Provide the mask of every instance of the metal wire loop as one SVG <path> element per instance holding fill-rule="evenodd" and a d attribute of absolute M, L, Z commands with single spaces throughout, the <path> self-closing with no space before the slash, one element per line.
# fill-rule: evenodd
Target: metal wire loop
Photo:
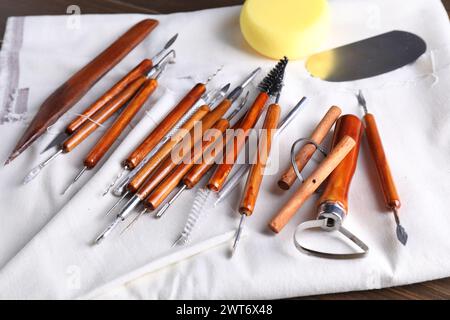
<path fill-rule="evenodd" d="M 301 142 L 306 142 L 306 144 L 313 144 L 316 148 L 318 150 L 322 153 L 325 158 L 327 155 L 327 153 L 322 146 L 319 145 L 315 142 L 310 139 L 306 138 L 300 138 L 294 142 L 291 148 L 291 164 L 293 167 L 295 173 L 300 182 L 302 183 L 304 182 L 304 178 L 301 174 L 296 162 L 296 154 L 295 150 L 297 145 Z"/>

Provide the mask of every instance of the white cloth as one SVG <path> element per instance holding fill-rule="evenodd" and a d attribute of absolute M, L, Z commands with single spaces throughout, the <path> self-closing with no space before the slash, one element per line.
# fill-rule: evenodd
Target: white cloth
<path fill-rule="evenodd" d="M 363 88 L 370 109 L 376 116 L 403 203 L 400 219 L 409 233 L 409 244 L 403 248 L 395 239 L 395 224 L 391 215 L 384 210 L 376 177 L 366 143 L 362 147 L 357 170 L 351 188 L 346 226 L 370 246 L 370 254 L 363 259 L 336 261 L 307 256 L 294 249 L 292 234 L 297 224 L 314 216 L 315 199 L 310 199 L 281 234 L 275 236 L 267 232 L 267 222 L 291 193 L 279 191 L 275 185 L 278 174 L 265 177 L 255 214 L 247 221 L 247 237 L 241 241 L 239 251 L 231 261 L 228 256 L 229 241 L 240 217 L 233 211 L 240 194 L 236 190 L 225 203 L 210 213 L 190 247 L 172 249 L 171 245 L 183 227 L 195 191 L 185 192 L 161 220 L 144 217 L 128 232 L 120 236 L 117 231 L 99 246 L 91 246 L 94 237 L 113 219 L 103 214 L 114 200 L 112 196 L 101 197 L 101 193 L 119 169 L 119 163 L 151 129 L 167 110 L 196 82 L 204 80 L 220 66 L 225 66 L 212 83 L 217 87 L 227 82 L 237 83 L 258 65 L 267 72 L 275 63 L 254 53 L 244 42 L 239 31 L 239 7 L 155 16 L 162 23 L 150 36 L 97 84 L 71 111 L 78 112 L 142 59 L 150 56 L 175 32 L 181 33 L 177 42 L 177 63 L 166 70 L 157 95 L 149 101 L 149 111 L 98 171 L 87 173 L 68 195 L 60 196 L 61 191 L 80 168 L 82 159 L 96 139 L 92 138 L 71 154 L 61 156 L 28 185 L 22 186 L 21 181 L 26 172 L 50 154 L 38 155 L 42 149 L 72 116 L 65 116 L 41 139 L 11 164 L 0 169 L 0 298 L 207 298 L 278 298 L 395 286 L 450 276 L 450 243 L 447 227 L 450 223 L 447 207 L 450 191 L 450 121 L 449 98 L 450 32 L 446 13 L 440 1 L 410 0 L 379 0 L 363 1 L 330 1 L 332 17 L 332 33 L 325 47 L 332 47 L 395 29 L 415 32 L 426 40 L 429 49 L 417 62 L 394 72 L 371 79 L 347 83 L 327 83 L 309 77 L 301 60 L 289 64 L 281 102 L 284 114 L 305 94 L 309 99 L 303 111 L 281 136 L 279 152 L 273 154 L 285 169 L 291 144 L 296 138 L 307 136 L 331 104 L 339 105 L 346 113 L 361 114 L 353 93 Z M 1 55 L 0 100 L 5 121 L 0 126 L 0 158 L 5 159 L 24 130 L 23 99 L 28 96 L 28 110 L 24 119 L 29 120 L 45 97 L 70 75 L 134 23 L 149 16 L 141 15 L 82 15 L 79 29 L 67 28 L 68 16 L 9 18 Z M 185 259 L 202 251 L 199 256 Z M 23 26 L 23 38 L 18 38 Z"/>

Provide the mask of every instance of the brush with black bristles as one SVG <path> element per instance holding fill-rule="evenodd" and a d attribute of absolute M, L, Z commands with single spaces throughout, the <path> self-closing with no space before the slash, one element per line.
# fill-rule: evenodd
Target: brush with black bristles
<path fill-rule="evenodd" d="M 267 102 L 270 98 L 279 96 L 284 78 L 284 74 L 288 60 L 285 56 L 278 63 L 261 82 L 258 87 L 260 92 L 242 120 L 236 130 L 240 129 L 241 130 L 240 134 L 234 136 L 232 148 L 227 148 L 227 151 L 224 155 L 222 163 L 217 166 L 216 170 L 208 182 L 207 187 L 214 192 L 220 191 L 229 175 L 250 132 L 256 124 Z"/>

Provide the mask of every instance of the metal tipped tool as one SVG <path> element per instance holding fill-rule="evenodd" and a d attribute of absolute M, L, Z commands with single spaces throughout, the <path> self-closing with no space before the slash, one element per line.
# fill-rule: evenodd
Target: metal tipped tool
<path fill-rule="evenodd" d="M 86 171 L 88 169 L 85 165 L 82 169 L 75 177 L 72 181 L 62 193 L 62 195 L 65 195 L 70 188 L 71 190 L 71 188 L 80 178 Z"/>
<path fill-rule="evenodd" d="M 179 197 L 187 187 L 185 184 L 184 184 L 164 206 L 156 213 L 155 217 L 157 218 L 161 218 L 168 209 Z"/>
<path fill-rule="evenodd" d="M 159 59 L 161 55 L 163 55 L 167 49 L 169 49 L 177 39 L 178 35 L 178 33 L 177 33 L 170 39 L 168 41 L 165 45 L 152 59 L 152 61 L 155 61 Z"/>
<path fill-rule="evenodd" d="M 224 66 L 225 65 L 221 65 L 215 72 L 214 74 L 210 75 L 207 79 L 204 84 L 205 86 L 214 79 L 217 75 L 218 74 L 221 72 Z"/>
<path fill-rule="evenodd" d="M 114 211 L 117 206 L 124 200 L 129 193 L 129 191 L 126 191 L 115 203 L 107 212 L 105 215 L 107 216 Z"/>
<path fill-rule="evenodd" d="M 140 217 L 148 212 L 148 210 L 149 209 L 145 208 L 137 215 L 133 219 L 120 233 L 120 235 L 121 235 L 129 229 L 137 222 Z"/>
<path fill-rule="evenodd" d="M 103 197 L 107 195 L 110 191 L 116 184 L 125 174 L 129 169 L 127 166 L 124 166 L 121 170 L 116 176 L 110 183 L 102 194 Z"/>
<path fill-rule="evenodd" d="M 398 214 L 398 210 L 400 207 L 400 200 L 388 162 L 374 116 L 370 113 L 368 111 L 366 100 L 361 90 L 360 89 L 356 97 L 359 104 L 363 109 L 364 113 L 363 119 L 365 124 L 365 130 L 367 139 L 372 156 L 374 160 L 384 196 L 386 205 L 393 213 L 397 227 L 396 228 L 396 234 L 398 241 L 404 245 L 406 245 L 408 239 L 408 235 L 406 231 L 400 223 L 400 220 Z"/>
<path fill-rule="evenodd" d="M 61 154 L 62 154 L 63 150 L 61 149 L 54 154 L 46 160 L 41 163 L 37 166 L 32 169 L 25 177 L 23 180 L 23 183 L 24 185 L 28 183 L 32 180 L 40 173 L 42 169 Z"/>
<path fill-rule="evenodd" d="M 239 243 L 243 229 L 246 215 L 245 214 L 241 214 L 241 218 L 239 224 L 238 229 L 237 229 L 234 241 L 231 252 L 231 257 L 233 257 L 235 253 Z"/>

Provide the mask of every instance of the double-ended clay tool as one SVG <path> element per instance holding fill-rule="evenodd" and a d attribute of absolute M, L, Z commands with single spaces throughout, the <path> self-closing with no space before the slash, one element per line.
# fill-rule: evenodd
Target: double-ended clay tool
<path fill-rule="evenodd" d="M 63 192 L 63 195 L 74 185 L 87 170 L 91 170 L 100 162 L 132 120 L 141 109 L 159 85 L 158 79 L 162 74 L 164 72 L 165 68 L 172 60 L 168 58 L 171 54 L 175 58 L 175 51 L 171 50 L 162 60 L 162 61 L 155 65 L 146 76 L 147 78 L 134 96 L 108 129 L 97 142 L 87 155 L 83 162 L 84 165 L 81 171 L 77 174 L 73 180 Z"/>
<path fill-rule="evenodd" d="M 352 178 L 356 169 L 358 158 L 360 142 L 363 131 L 363 126 L 359 118 L 353 115 L 345 115 L 337 120 L 332 144 L 336 149 L 336 143 L 346 136 L 350 137 L 357 143 L 352 150 L 334 170 L 327 179 L 324 191 L 317 204 L 317 219 L 301 223 L 296 229 L 294 235 L 294 243 L 297 249 L 305 253 L 312 255 L 326 258 L 345 259 L 357 258 L 365 256 L 369 249 L 367 245 L 342 225 L 348 213 L 348 195 Z M 313 249 L 303 244 L 302 236 L 305 236 L 306 230 L 317 229 L 323 232 L 331 232 L 336 231 L 345 237 L 350 243 L 351 251 L 347 252 L 325 251 L 322 249 Z M 292 165 L 296 165 L 295 160 Z M 356 245 L 358 249 L 352 247 Z"/>
<path fill-rule="evenodd" d="M 391 210 L 394 216 L 396 224 L 396 234 L 398 241 L 404 245 L 406 245 L 408 239 L 408 235 L 406 231 L 400 223 L 400 220 L 398 214 L 401 204 L 394 180 L 384 149 L 375 119 L 374 115 L 368 112 L 366 101 L 361 91 L 358 92 L 357 97 L 358 102 L 364 111 L 363 119 L 365 127 L 365 133 L 372 157 L 374 161 L 382 190 L 386 207 Z"/>
<path fill-rule="evenodd" d="M 179 35 L 175 34 L 171 39 L 169 39 L 162 49 L 150 59 L 145 59 L 121 79 L 116 83 L 99 98 L 72 121 L 69 124 L 64 131 L 58 134 L 45 148 L 41 153 L 43 153 L 52 148 L 60 146 L 65 140 L 87 121 L 92 121 L 91 118 L 96 112 L 104 108 L 112 99 L 116 97 L 128 87 L 132 83 L 140 77 L 146 74 L 153 66 L 153 62 L 158 61 L 174 43 Z"/>
<path fill-rule="evenodd" d="M 5 165 L 9 163 L 19 155 L 37 139 L 66 112 L 81 99 L 89 89 L 120 61 L 152 31 L 158 24 L 158 20 L 146 19 L 139 22 L 133 26 L 107 48 L 82 68 L 73 75 L 64 83 L 60 86 L 43 102 L 35 116 L 6 161 Z"/>
<path fill-rule="evenodd" d="M 222 66 L 209 76 L 205 83 L 197 83 L 180 101 L 158 125 L 151 132 L 138 146 L 122 163 L 122 169 L 120 173 L 116 175 L 114 179 L 105 190 L 104 195 L 112 189 L 114 195 L 125 198 L 126 188 L 125 188 L 137 172 L 139 172 L 154 155 L 173 135 L 178 129 L 181 126 L 197 111 L 200 106 L 204 105 L 206 100 L 213 99 L 217 96 L 211 92 L 206 92 L 206 87 L 216 76 L 222 70 Z"/>
<path fill-rule="evenodd" d="M 119 93 L 105 104 L 102 108 L 98 110 L 91 116 L 90 121 L 86 121 L 79 126 L 76 131 L 62 142 L 58 151 L 41 163 L 32 169 L 25 177 L 22 184 L 27 184 L 37 176 L 41 171 L 45 167 L 60 155 L 71 152 L 101 125 L 105 122 L 120 110 L 136 96 L 138 91 L 142 89 L 145 83 L 148 82 L 148 78 L 169 61 L 176 53 L 172 50 L 165 55 L 160 61 L 145 74 L 139 76 L 139 77 L 129 84 Z"/>
<path fill-rule="evenodd" d="M 106 228 L 104 232 L 97 237 L 95 243 L 99 243 L 110 234 L 111 231 L 122 221 L 126 219 L 140 203 L 146 199 L 150 194 L 170 173 L 179 164 L 173 160 L 169 154 L 162 163 L 154 170 L 147 170 L 146 165 L 136 174 L 127 186 L 127 191 L 133 195 L 116 216 L 116 218 L 112 224 Z M 232 105 L 239 97 L 242 93 L 245 87 L 250 84 L 253 79 L 259 72 L 259 67 L 239 86 L 234 90 L 230 94 L 202 119 L 201 124 L 201 137 L 195 134 L 189 139 L 182 140 L 176 147 L 175 154 L 179 155 L 180 162 L 186 156 L 185 151 L 188 155 L 194 146 L 202 140 L 203 134 L 215 124 L 229 110 Z"/>

